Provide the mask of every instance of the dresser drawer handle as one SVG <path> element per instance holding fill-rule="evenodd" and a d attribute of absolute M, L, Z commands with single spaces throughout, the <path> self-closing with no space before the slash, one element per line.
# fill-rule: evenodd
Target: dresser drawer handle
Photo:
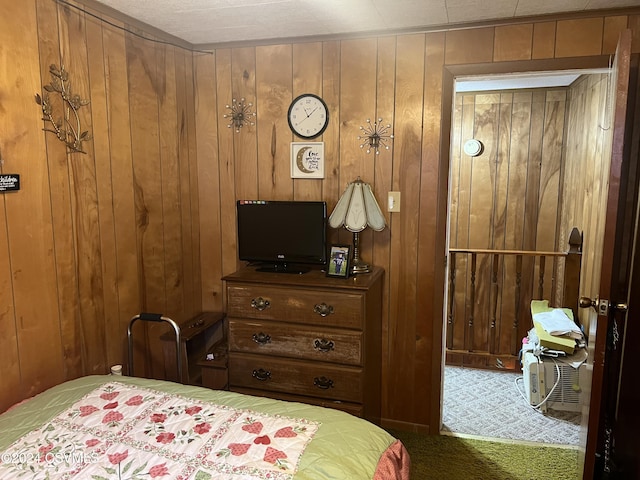
<path fill-rule="evenodd" d="M 270 335 L 259 332 L 261 333 L 253 334 L 252 337 L 253 341 L 261 345 L 263 345 L 271 342 L 271 338 Z"/>
<path fill-rule="evenodd" d="M 315 339 L 314 342 L 314 349 L 324 353 L 334 350 L 334 346 L 335 346 L 334 342 L 326 339 Z"/>
<path fill-rule="evenodd" d="M 323 302 L 324 303 L 314 305 L 314 313 L 318 314 L 323 317 L 325 317 L 331 314 L 333 314 L 334 310 L 332 306 L 327 304 Z"/>
<path fill-rule="evenodd" d="M 261 368 L 261 369 L 257 370 L 253 370 L 252 375 L 255 378 L 260 381 L 265 381 L 270 380 L 271 376 L 271 372 L 267 370 L 265 370 Z"/>
<path fill-rule="evenodd" d="M 315 377 L 314 380 L 314 385 L 319 388 L 322 389 L 326 389 L 333 388 L 333 380 L 327 378 L 323 376 L 324 377 Z"/>
<path fill-rule="evenodd" d="M 259 311 L 262 311 L 266 309 L 270 306 L 270 301 L 261 297 L 259 297 L 251 300 L 251 307 Z"/>

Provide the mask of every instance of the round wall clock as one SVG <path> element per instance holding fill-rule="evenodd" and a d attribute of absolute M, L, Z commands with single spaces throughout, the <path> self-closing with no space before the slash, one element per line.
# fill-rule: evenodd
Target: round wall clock
<path fill-rule="evenodd" d="M 329 118 L 329 114 L 327 106 L 323 100 L 318 96 L 313 94 L 302 94 L 293 100 L 288 111 L 288 123 L 293 133 L 302 138 L 310 139 L 321 135 L 327 127 Z"/>

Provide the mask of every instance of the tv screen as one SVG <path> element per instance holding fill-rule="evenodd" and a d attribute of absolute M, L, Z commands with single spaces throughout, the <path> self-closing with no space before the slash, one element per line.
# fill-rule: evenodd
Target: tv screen
<path fill-rule="evenodd" d="M 309 265 L 325 265 L 327 253 L 326 244 L 326 202 L 318 201 L 281 201 L 237 200 L 237 227 L 239 260 L 263 264 L 259 270 L 268 271 L 300 273 L 309 270 Z"/>

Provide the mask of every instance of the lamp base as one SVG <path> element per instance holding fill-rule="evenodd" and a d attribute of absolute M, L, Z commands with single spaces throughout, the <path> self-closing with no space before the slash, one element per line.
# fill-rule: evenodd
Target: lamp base
<path fill-rule="evenodd" d="M 370 265 L 364 262 L 358 258 L 353 260 L 351 268 L 351 274 L 353 275 L 365 273 L 369 273 L 370 271 Z"/>

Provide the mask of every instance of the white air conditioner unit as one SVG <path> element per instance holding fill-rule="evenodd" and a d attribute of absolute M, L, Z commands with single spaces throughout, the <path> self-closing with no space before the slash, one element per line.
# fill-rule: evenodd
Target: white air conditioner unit
<path fill-rule="evenodd" d="M 577 369 L 570 365 L 547 357 L 538 357 L 530 352 L 524 352 L 523 359 L 523 380 L 526 399 L 534 406 L 539 406 L 543 412 L 548 408 L 564 411 L 580 412 L 582 407 L 584 386 L 586 378 L 586 361 Z M 553 388 L 558 378 L 558 372 L 560 376 L 560 380 L 555 388 Z"/>

